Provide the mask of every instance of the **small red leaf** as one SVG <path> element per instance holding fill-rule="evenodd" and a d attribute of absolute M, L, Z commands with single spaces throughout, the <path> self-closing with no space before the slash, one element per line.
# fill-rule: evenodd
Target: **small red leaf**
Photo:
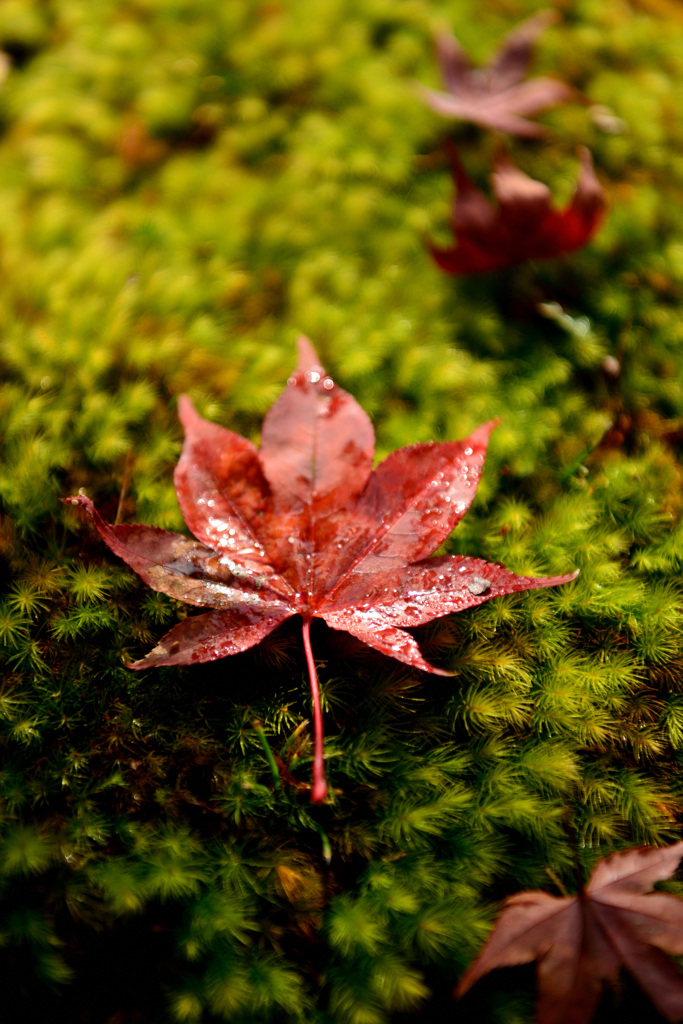
<path fill-rule="evenodd" d="M 528 117 L 572 97 L 576 91 L 562 81 L 550 78 L 539 78 L 523 81 L 530 63 L 533 44 L 540 32 L 554 20 L 554 11 L 544 11 L 521 24 L 509 34 L 494 59 L 486 68 L 476 69 L 454 36 L 444 33 L 437 38 L 436 51 L 446 91 L 419 87 L 425 102 L 443 116 L 474 123 L 512 135 L 536 137 L 544 134 L 543 128 L 529 121 Z"/>
<path fill-rule="evenodd" d="M 134 668 L 197 663 L 227 656 L 255 645 L 289 616 L 301 615 L 313 697 L 316 740 L 313 799 L 322 800 L 326 791 L 322 770 L 322 728 L 315 667 L 310 651 L 309 628 L 312 617 L 321 617 L 333 628 L 346 630 L 383 653 L 425 671 L 448 674 L 425 661 L 413 636 L 404 629 L 476 605 L 498 595 L 568 582 L 574 575 L 534 579 L 514 574 L 497 565 L 454 555 L 424 560 L 444 541 L 473 501 L 494 422 L 482 425 L 465 441 L 413 445 L 394 452 L 372 472 L 374 437 L 369 419 L 361 407 L 326 374 L 307 339 L 300 339 L 298 368 L 265 418 L 260 452 L 247 440 L 198 416 L 187 397 L 180 398 L 179 413 L 187 436 L 174 478 L 181 510 L 197 541 L 158 528 L 141 525 L 112 525 L 103 521 L 88 498 L 81 495 L 68 500 L 86 510 L 105 543 L 154 589 L 212 611 L 180 622 Z"/>
<path fill-rule="evenodd" d="M 606 210 L 605 194 L 595 175 L 589 150 L 580 149 L 581 170 L 573 198 L 564 211 L 552 208 L 550 190 L 543 184 L 528 177 L 504 155 L 499 157 L 492 178 L 493 191 L 498 205 L 493 204 L 479 191 L 463 169 L 455 150 L 452 146 L 450 150 L 457 191 L 453 207 L 452 224 L 457 244 L 447 249 L 431 246 L 431 253 L 441 269 L 450 274 L 461 275 L 493 271 L 531 259 L 554 258 L 580 248 L 590 240 L 601 224 Z"/>
<path fill-rule="evenodd" d="M 683 899 L 669 894 L 648 892 L 656 882 L 669 877 L 675 871 L 683 855 L 683 841 L 665 848 L 637 848 L 610 856 L 597 864 L 585 890 L 576 896 L 559 898 L 540 891 L 522 892 L 508 899 L 483 950 L 462 977 L 455 993 L 460 997 L 483 975 L 496 968 L 516 965 L 538 960 L 537 975 L 538 987 L 537 1024 L 587 1024 L 595 1013 L 605 983 L 616 984 L 621 967 L 628 970 L 662 1015 L 670 1022 L 683 1021 L 683 978 L 663 951 L 679 955 L 683 953 Z"/>

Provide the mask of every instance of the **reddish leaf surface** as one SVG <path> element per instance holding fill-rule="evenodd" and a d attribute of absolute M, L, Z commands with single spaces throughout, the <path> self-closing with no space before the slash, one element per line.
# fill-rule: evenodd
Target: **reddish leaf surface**
<path fill-rule="evenodd" d="M 444 33 L 436 39 L 436 50 L 446 92 L 419 87 L 425 102 L 441 115 L 478 124 L 512 135 L 538 137 L 544 134 L 543 128 L 526 119 L 542 110 L 556 105 L 576 94 L 571 87 L 559 80 L 545 77 L 523 81 L 530 63 L 533 45 L 539 33 L 553 21 L 556 15 L 551 11 L 544 11 L 522 23 L 510 33 L 488 67 L 476 69 L 455 37 Z"/>
<path fill-rule="evenodd" d="M 345 630 L 377 650 L 424 671 L 448 675 L 424 659 L 415 640 L 406 629 L 504 594 L 563 583 L 575 577 L 528 578 L 476 558 L 449 555 L 423 560 L 445 540 L 470 505 L 476 491 L 494 421 L 481 426 L 465 441 L 415 444 L 393 452 L 373 471 L 374 433 L 368 417 L 351 396 L 338 387 L 324 371 L 308 339 L 301 338 L 298 365 L 285 390 L 264 418 L 260 451 L 246 439 L 199 416 L 186 396 L 180 398 L 179 411 L 186 438 L 174 478 L 182 514 L 195 539 L 147 525 L 108 525 L 83 494 L 68 500 L 85 508 L 105 543 L 153 588 L 208 611 L 178 623 L 135 668 L 205 662 L 243 651 L 258 643 L 288 617 L 301 615 L 313 696 L 317 763 L 314 799 L 322 799 L 322 726 L 309 630 L 312 617 L 319 617 L 336 629 Z"/>
<path fill-rule="evenodd" d="M 431 252 L 440 268 L 449 274 L 462 275 L 493 271 L 531 259 L 557 257 L 579 248 L 587 243 L 601 224 L 606 210 L 605 194 L 595 175 L 589 150 L 580 150 L 581 171 L 571 203 L 562 211 L 552 208 L 550 190 L 543 184 L 527 176 L 504 155 L 499 156 L 492 178 L 493 191 L 498 205 L 490 202 L 465 173 L 455 150 L 451 146 L 453 173 L 457 189 L 452 216 L 452 225 L 456 240 L 456 245 L 445 250 L 432 245 Z"/>
<path fill-rule="evenodd" d="M 536 960 L 538 989 L 537 1024 L 587 1024 L 597 1009 L 605 983 L 616 984 L 621 968 L 627 969 L 664 1018 L 673 1022 L 683 1020 L 683 977 L 665 953 L 683 954 L 683 899 L 666 893 L 650 892 L 654 884 L 672 875 L 683 855 L 683 841 L 665 848 L 639 848 L 612 855 L 597 864 L 585 889 L 576 896 L 559 898 L 541 891 L 522 892 L 508 899 L 482 952 L 461 978 L 456 993 L 460 997 L 483 975 L 495 968 L 518 965 Z"/>

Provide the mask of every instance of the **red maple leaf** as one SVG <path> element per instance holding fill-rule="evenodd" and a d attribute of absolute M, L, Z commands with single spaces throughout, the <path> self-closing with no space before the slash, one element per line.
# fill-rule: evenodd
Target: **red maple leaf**
<path fill-rule="evenodd" d="M 522 23 L 508 35 L 495 57 L 487 67 L 479 69 L 473 67 L 466 53 L 453 35 L 443 33 L 436 38 L 436 51 L 446 91 L 440 91 L 420 86 L 420 91 L 426 103 L 441 115 L 478 124 L 513 135 L 535 137 L 543 135 L 543 128 L 527 120 L 528 116 L 555 105 L 575 95 L 575 90 L 560 80 L 544 77 L 523 81 L 529 67 L 533 44 L 540 32 L 555 19 L 554 11 L 544 11 Z"/>
<path fill-rule="evenodd" d="M 493 271 L 531 259 L 552 258 L 571 252 L 587 243 L 601 224 L 606 210 L 605 194 L 595 175 L 589 150 L 580 149 L 581 170 L 573 198 L 564 210 L 554 209 L 551 204 L 551 193 L 547 186 L 529 177 L 517 168 L 504 153 L 499 156 L 492 178 L 493 191 L 498 205 L 491 203 L 465 173 L 454 147 L 450 147 L 453 173 L 457 189 L 452 212 L 452 225 L 457 244 L 450 248 L 430 247 L 433 257 L 441 269 L 451 274 L 461 275 Z"/>
<path fill-rule="evenodd" d="M 664 848 L 644 847 L 617 853 L 598 862 L 586 887 L 574 897 L 556 897 L 541 891 L 520 892 L 508 899 L 483 950 L 461 979 L 455 993 L 461 997 L 480 977 L 494 968 L 512 966 L 538 960 L 537 972 L 538 994 L 536 1024 L 586 1024 L 596 1012 L 605 983 L 616 984 L 621 967 L 628 971 L 667 1021 L 683 1020 L 683 978 L 665 952 L 683 955 L 683 898 L 650 890 L 655 883 L 669 877 L 676 869 L 683 854 L 683 841 Z"/>
<path fill-rule="evenodd" d="M 428 672 L 449 675 L 425 661 L 413 636 L 404 630 L 504 594 L 563 583 L 575 577 L 527 578 L 476 558 L 445 556 L 426 559 L 448 536 L 471 503 L 480 477 L 493 421 L 481 426 L 465 441 L 417 444 L 394 451 L 373 471 L 374 434 L 369 418 L 357 403 L 325 374 L 308 339 L 300 338 L 298 368 L 264 419 L 260 451 L 247 439 L 199 416 L 185 395 L 178 404 L 186 438 L 174 479 L 181 511 L 196 540 L 152 526 L 104 523 L 89 498 L 80 495 L 67 500 L 86 509 L 105 543 L 151 587 L 193 605 L 212 609 L 178 623 L 145 658 L 128 666 L 134 668 L 206 662 L 252 648 L 288 617 L 300 614 L 311 684 L 315 729 L 313 801 L 324 800 L 322 718 L 309 633 L 312 617 L 320 617 L 332 628 L 345 630 L 380 652 Z"/>

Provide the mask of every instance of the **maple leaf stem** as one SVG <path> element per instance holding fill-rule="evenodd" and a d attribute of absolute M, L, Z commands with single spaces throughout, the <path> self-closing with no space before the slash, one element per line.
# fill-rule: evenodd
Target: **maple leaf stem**
<path fill-rule="evenodd" d="M 313 707 L 314 737 L 313 781 L 311 799 L 313 803 L 319 803 L 324 801 L 328 790 L 324 770 L 323 739 L 323 726 L 318 679 L 310 639 L 310 619 L 303 619 L 303 640 L 309 676 Z"/>

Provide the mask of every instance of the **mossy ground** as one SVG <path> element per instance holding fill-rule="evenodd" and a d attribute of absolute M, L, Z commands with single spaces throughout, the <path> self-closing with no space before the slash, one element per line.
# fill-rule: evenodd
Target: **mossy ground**
<path fill-rule="evenodd" d="M 0 7 L 0 41 L 12 63 L 0 95 L 0 559 L 0 751 L 0 966 L 7 1019 L 133 1024 L 212 1021 L 342 1024 L 479 1019 L 524 1024 L 532 1013 L 533 972 L 490 979 L 457 1008 L 452 984 L 483 941 L 499 898 L 522 887 L 576 887 L 576 870 L 619 847 L 679 839 L 683 804 L 681 417 L 683 413 L 683 233 L 683 14 L 676 0 L 557 0 L 561 21 L 541 38 L 533 70 L 566 78 L 591 99 L 545 113 L 546 139 L 510 143 L 515 160 L 565 202 L 572 191 L 580 143 L 590 148 L 611 204 L 607 224 L 589 247 L 569 257 L 479 278 L 448 279 L 429 260 L 425 238 L 447 239 L 451 186 L 440 142 L 455 136 L 470 173 L 485 183 L 496 143 L 480 130 L 445 123 L 421 104 L 413 83 L 438 84 L 431 33 L 448 25 L 481 62 L 515 23 L 539 8 L 532 0 L 340 0 L 313 5 L 307 0 L 6 0 Z M 186 609 L 144 588 L 61 499 L 84 486 L 105 516 L 183 529 L 171 481 L 181 442 L 175 398 L 187 391 L 205 415 L 257 440 L 260 420 L 291 372 L 297 332 L 309 334 L 327 367 L 374 419 L 380 455 L 409 442 L 462 437 L 486 418 L 500 416 L 479 495 L 447 549 L 501 561 L 517 572 L 548 575 L 582 569 L 576 583 L 499 600 L 421 630 L 425 653 L 456 671 L 454 679 L 427 678 L 321 626 L 313 637 L 324 692 L 331 804 L 312 808 L 307 799 L 312 742 L 303 651 L 293 624 L 243 656 L 196 668 L 133 673 L 123 661 L 144 654 Z M 289 773 L 275 786 L 257 724 Z M 625 1004 L 642 1021 L 648 1012 L 630 992 Z"/>

